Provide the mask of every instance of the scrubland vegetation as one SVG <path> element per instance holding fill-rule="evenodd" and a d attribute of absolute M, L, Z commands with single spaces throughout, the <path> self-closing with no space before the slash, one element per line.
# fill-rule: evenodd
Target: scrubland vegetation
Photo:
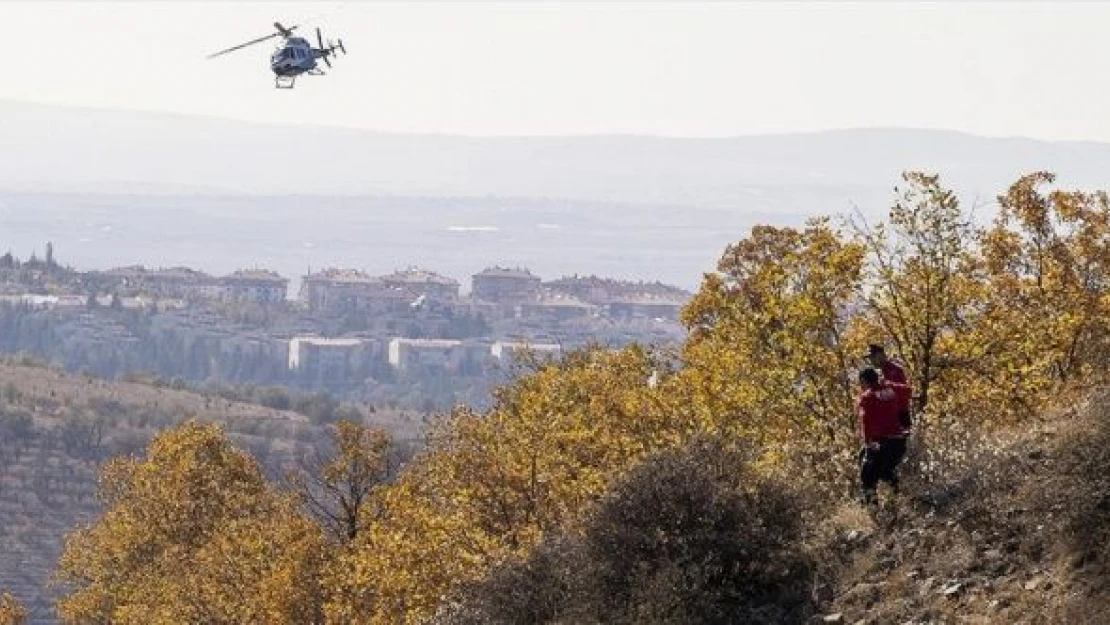
<path fill-rule="evenodd" d="M 69 536 L 57 568 L 60 618 L 73 623 L 648 623 L 831 622 L 1105 622 L 1110 613 L 1107 589 L 1110 434 L 1103 385 L 1110 340 L 1110 203 L 1106 194 L 1055 189 L 1050 174 L 1028 174 L 1002 193 L 994 223 L 982 228 L 936 176 L 910 173 L 900 183 L 888 218 L 877 224 L 817 218 L 801 229 L 760 226 L 728 248 L 683 314 L 690 338 L 674 353 L 639 347 L 581 350 L 535 370 L 500 390 L 486 413 L 457 409 L 431 426 L 425 447 L 402 466 L 380 431 L 345 421 L 331 428 L 330 452 L 283 479 L 267 479 L 256 460 L 216 426 L 190 422 L 159 434 L 144 452 L 107 462 L 98 485 L 103 512 Z M 905 492 L 873 518 L 855 504 L 855 371 L 868 342 L 882 342 L 902 357 L 916 394 L 917 429 L 905 467 Z"/>

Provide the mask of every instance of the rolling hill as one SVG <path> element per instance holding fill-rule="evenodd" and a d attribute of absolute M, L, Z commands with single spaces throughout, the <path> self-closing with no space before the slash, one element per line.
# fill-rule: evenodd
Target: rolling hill
<path fill-rule="evenodd" d="M 141 454 L 147 442 L 156 433 L 188 418 L 221 423 L 232 440 L 259 459 L 272 479 L 276 479 L 307 450 L 328 439 L 326 428 L 299 414 L 187 391 L 129 382 L 111 382 L 8 361 L 0 364 L 0 555 L 0 590 L 13 593 L 31 611 L 30 623 L 53 623 L 52 601 L 62 589 L 49 584 L 66 533 L 100 513 L 96 490 L 98 470 L 107 459 L 121 454 Z M 417 426 L 408 417 L 390 413 L 375 413 L 375 423 L 411 436 Z"/>
<path fill-rule="evenodd" d="M 1110 144 L 1076 142 L 1049 142 L 1018 138 L 990 138 L 939 130 L 903 129 L 862 129 L 803 134 L 694 139 L 642 136 L 490 137 L 402 134 L 310 125 L 273 125 L 162 113 L 74 108 L 0 100 L 0 189 L 181 194 L 245 193 L 266 194 L 302 193 L 356 195 L 550 197 L 594 201 L 669 204 L 739 209 L 766 188 L 804 188 L 827 194 L 856 194 L 863 189 L 887 190 L 902 169 L 940 170 L 957 188 L 989 196 L 1021 172 L 1036 169 L 1056 170 L 1068 184 L 1104 186 L 1110 179 Z"/>

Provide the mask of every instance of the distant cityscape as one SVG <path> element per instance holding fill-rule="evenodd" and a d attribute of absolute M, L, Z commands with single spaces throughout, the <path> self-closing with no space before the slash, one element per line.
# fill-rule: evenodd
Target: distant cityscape
<path fill-rule="evenodd" d="M 67 369 L 112 378 L 128 375 L 154 375 L 194 386 L 273 385 L 309 392 L 326 392 L 338 398 L 422 409 L 441 409 L 457 403 L 479 406 L 487 402 L 489 389 L 508 375 L 522 350 L 543 358 L 590 343 L 618 346 L 633 342 L 674 345 L 685 336 L 678 314 L 692 294 L 683 289 L 661 283 L 576 275 L 546 281 L 525 267 L 490 267 L 470 277 L 470 292 L 462 295 L 460 281 L 430 270 L 413 267 L 378 276 L 350 268 L 327 268 L 302 275 L 296 295 L 289 293 L 289 279 L 265 268 L 245 269 L 220 277 L 185 267 L 151 269 L 137 264 L 103 271 L 80 271 L 58 265 L 48 244 L 45 258 L 16 259 L 9 253 L 0 258 L 0 351 L 29 353 Z"/>

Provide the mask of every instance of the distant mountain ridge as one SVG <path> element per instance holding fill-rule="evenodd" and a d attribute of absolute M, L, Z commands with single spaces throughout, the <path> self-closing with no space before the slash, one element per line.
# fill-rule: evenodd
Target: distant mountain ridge
<path fill-rule="evenodd" d="M 811 193 L 842 197 L 887 192 L 906 168 L 939 171 L 958 190 L 990 198 L 1023 172 L 1045 169 L 1057 172 L 1066 185 L 1110 187 L 1110 144 L 1091 142 L 1057 142 L 1018 138 L 989 138 L 945 130 L 866 129 L 724 138 L 678 138 L 624 135 L 549 137 L 486 137 L 391 133 L 334 127 L 266 124 L 181 114 L 77 108 L 0 100 L 0 189 L 25 191 L 118 192 L 142 194 L 287 194 L 528 197 L 736 208 L 768 187 L 786 187 Z"/>

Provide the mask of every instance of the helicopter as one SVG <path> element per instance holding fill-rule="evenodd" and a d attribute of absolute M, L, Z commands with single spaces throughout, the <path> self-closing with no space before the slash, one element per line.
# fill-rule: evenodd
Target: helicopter
<path fill-rule="evenodd" d="M 270 66 L 275 75 L 275 88 L 294 88 L 296 77 L 302 74 L 315 75 L 325 75 L 317 65 L 316 59 L 322 59 L 329 69 L 332 67 L 329 57 L 335 56 L 337 50 L 347 53 L 341 38 L 334 43 L 329 40 L 326 47 L 320 28 L 316 28 L 318 47 L 312 47 L 309 41 L 301 37 L 293 37 L 293 32 L 298 26 L 285 27 L 279 22 L 274 22 L 275 33 L 210 54 L 207 58 L 211 59 L 245 47 L 279 37 L 283 40 L 271 56 Z"/>

